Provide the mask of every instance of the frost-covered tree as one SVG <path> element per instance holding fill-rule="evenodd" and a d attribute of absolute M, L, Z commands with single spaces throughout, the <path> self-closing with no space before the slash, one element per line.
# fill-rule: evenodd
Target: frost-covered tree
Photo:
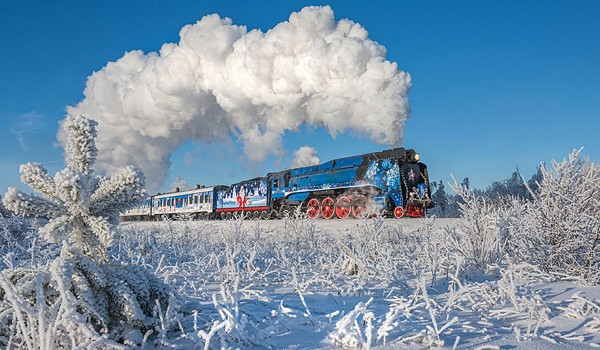
<path fill-rule="evenodd" d="M 441 216 L 445 216 L 447 209 L 448 203 L 448 199 L 445 190 L 444 185 L 442 180 L 440 180 L 435 191 L 432 195 L 432 198 L 435 203 L 436 207 L 439 208 L 439 212 Z"/>
<path fill-rule="evenodd" d="M 0 199 L 0 216 L 5 217 L 7 217 L 11 215 L 11 214 L 8 209 L 6 209 L 2 203 L 2 202 Z M 1 199 L 1 196 L 0 198 Z"/>
<path fill-rule="evenodd" d="M 532 175 L 531 179 L 527 181 L 527 184 L 529 188 L 528 190 L 532 191 L 534 196 L 539 193 L 540 187 L 539 189 L 541 182 L 542 184 L 543 178 L 542 167 L 545 167 L 545 164 L 541 164 L 543 165 L 538 166 L 536 171 L 537 172 Z"/>
<path fill-rule="evenodd" d="M 461 187 L 465 188 L 467 190 L 471 189 L 470 188 L 470 181 L 468 177 L 465 177 L 462 182 L 461 185 Z"/>
<path fill-rule="evenodd" d="M 170 184 L 169 188 L 169 192 L 173 192 L 184 191 L 191 189 L 190 188 L 186 180 L 179 175 L 176 175 L 176 179 Z"/>
<path fill-rule="evenodd" d="M 112 177 L 95 176 L 93 168 L 97 155 L 95 143 L 97 123 L 82 116 L 68 116 L 62 126 L 66 137 L 65 158 L 66 167 L 52 178 L 40 163 L 28 163 L 20 166 L 21 180 L 43 196 L 24 193 L 11 187 L 3 198 L 4 205 L 18 215 L 47 218 L 49 223 L 39 229 L 40 235 L 48 241 L 62 243 L 60 255 L 46 266 L 34 269 L 7 269 L 0 272 L 0 348 L 4 339 L 11 339 L 27 348 L 32 344 L 52 343 L 49 348 L 86 348 L 85 344 L 107 345 L 106 341 L 123 341 L 121 334 L 134 328 L 141 335 L 156 324 L 155 309 L 157 303 L 165 308 L 171 294 L 170 288 L 143 267 L 111 259 L 109 248 L 113 243 L 120 213 L 142 202 L 145 197 L 143 173 L 130 166 Z M 18 326 L 2 327 L 13 323 L 8 319 L 19 320 Z"/>
<path fill-rule="evenodd" d="M 119 223 L 121 212 L 142 202 L 145 197 L 143 173 L 131 166 L 111 178 L 95 176 L 93 168 L 97 155 L 95 143 L 96 133 L 96 122 L 81 116 L 69 117 L 65 120 L 63 127 L 67 137 L 66 152 L 66 167 L 52 178 L 41 163 L 27 163 L 20 166 L 21 181 L 42 195 L 42 197 L 24 193 L 13 187 L 9 188 L 3 199 L 4 206 L 19 215 L 48 218 L 50 222 L 40 229 L 41 235 L 50 242 L 58 242 L 62 241 L 66 244 L 78 248 L 86 255 L 98 261 L 107 261 L 107 248 L 112 245 L 114 236 L 113 226 Z"/>
<path fill-rule="evenodd" d="M 488 202 L 493 205 L 502 206 L 510 202 L 509 197 L 515 197 L 521 199 L 532 199 L 525 183 L 518 169 L 511 174 L 511 176 L 503 180 L 498 181 L 494 181 L 483 191 L 474 191 L 478 196 L 485 197 Z"/>

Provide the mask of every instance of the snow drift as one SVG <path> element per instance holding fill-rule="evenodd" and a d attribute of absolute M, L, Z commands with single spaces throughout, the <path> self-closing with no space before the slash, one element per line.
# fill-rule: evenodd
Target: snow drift
<path fill-rule="evenodd" d="M 67 109 L 69 115 L 83 114 L 99 122 L 97 170 L 109 173 L 126 165 L 139 166 L 146 175 L 150 191 L 161 185 L 170 164 L 170 155 L 186 140 L 209 142 L 234 135 L 244 148 L 245 155 L 250 161 L 261 162 L 269 155 L 282 156 L 282 136 L 285 131 L 296 130 L 302 125 L 325 127 L 332 136 L 350 129 L 379 143 L 394 146 L 402 144 L 405 121 L 409 117 L 408 91 L 411 84 L 410 76 L 385 58 L 387 49 L 368 38 L 368 33 L 362 26 L 347 19 L 336 21 L 332 9 L 327 6 L 304 8 L 266 32 L 247 29 L 215 14 L 204 17 L 196 23 L 182 28 L 179 43 L 165 43 L 158 52 L 144 53 L 138 50 L 128 52 L 115 62 L 111 62 L 88 78 L 83 100 Z"/>

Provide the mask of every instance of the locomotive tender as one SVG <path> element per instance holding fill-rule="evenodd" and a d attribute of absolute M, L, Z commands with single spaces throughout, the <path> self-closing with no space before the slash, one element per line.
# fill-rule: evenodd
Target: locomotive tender
<path fill-rule="evenodd" d="M 392 216 L 398 218 L 405 216 L 420 217 L 425 215 L 427 208 L 433 208 L 426 165 L 420 162 L 420 155 L 413 150 L 400 147 L 378 152 L 332 160 L 321 164 L 291 169 L 270 173 L 265 176 L 243 181 L 227 186 L 222 185 L 206 187 L 198 186 L 194 189 L 150 196 L 143 205 L 121 214 L 123 220 L 186 217 L 208 219 L 230 219 L 237 215 L 244 215 L 249 218 L 262 219 L 282 217 L 300 207 L 310 218 L 343 219 L 350 217 L 360 218 L 376 215 Z"/>

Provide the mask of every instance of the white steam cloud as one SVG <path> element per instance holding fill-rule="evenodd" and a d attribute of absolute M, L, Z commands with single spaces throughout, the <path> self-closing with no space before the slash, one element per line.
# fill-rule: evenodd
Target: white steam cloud
<path fill-rule="evenodd" d="M 282 136 L 286 130 L 297 130 L 302 125 L 324 127 L 333 135 L 348 130 L 353 130 L 381 144 L 396 146 L 402 143 L 405 122 L 409 115 L 408 92 L 411 83 L 409 74 L 399 70 L 396 63 L 387 61 L 385 48 L 368 38 L 368 33 L 362 26 L 346 19 L 336 21 L 332 8 L 326 7 L 306 7 L 265 33 L 258 30 L 248 32 L 244 26 L 233 25 L 230 19 L 212 15 L 206 16 L 196 23 L 181 28 L 179 44 L 165 43 L 158 53 L 128 52 L 115 62 L 111 62 L 88 78 L 82 101 L 67 110 L 68 114 L 82 114 L 99 122 L 97 144 L 99 151 L 96 169 L 108 173 L 129 164 L 140 167 L 145 173 L 149 189 L 157 189 L 161 184 L 170 165 L 170 155 L 186 140 L 212 141 L 234 135 L 243 144 L 245 154 L 250 161 L 261 162 L 270 154 L 283 155 Z"/>
<path fill-rule="evenodd" d="M 292 162 L 292 167 L 301 167 L 320 164 L 320 159 L 317 155 L 317 151 L 315 148 L 308 146 L 303 146 L 294 152 L 294 158 Z"/>

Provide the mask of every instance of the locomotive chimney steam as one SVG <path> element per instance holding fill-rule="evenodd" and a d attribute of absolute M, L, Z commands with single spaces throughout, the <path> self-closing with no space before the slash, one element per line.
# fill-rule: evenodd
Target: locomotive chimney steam
<path fill-rule="evenodd" d="M 99 151 L 96 169 L 107 174 L 128 164 L 140 167 L 146 175 L 149 190 L 155 190 L 160 186 L 170 165 L 170 156 L 185 140 L 209 142 L 234 135 L 242 143 L 248 160 L 261 162 L 270 154 L 283 155 L 282 136 L 286 130 L 298 130 L 301 125 L 324 127 L 333 135 L 349 130 L 365 135 L 376 142 L 393 146 L 402 145 L 405 122 L 409 115 L 408 93 L 411 82 L 410 76 L 385 58 L 386 49 L 368 38 L 368 33 L 362 26 L 347 19 L 336 21 L 332 9 L 326 6 L 304 8 L 266 32 L 236 25 L 228 18 L 211 15 L 181 29 L 179 43 L 165 43 L 158 52 L 129 51 L 115 62 L 111 62 L 88 78 L 82 102 L 67 108 L 67 114 L 82 114 L 99 122 L 97 144 Z"/>

